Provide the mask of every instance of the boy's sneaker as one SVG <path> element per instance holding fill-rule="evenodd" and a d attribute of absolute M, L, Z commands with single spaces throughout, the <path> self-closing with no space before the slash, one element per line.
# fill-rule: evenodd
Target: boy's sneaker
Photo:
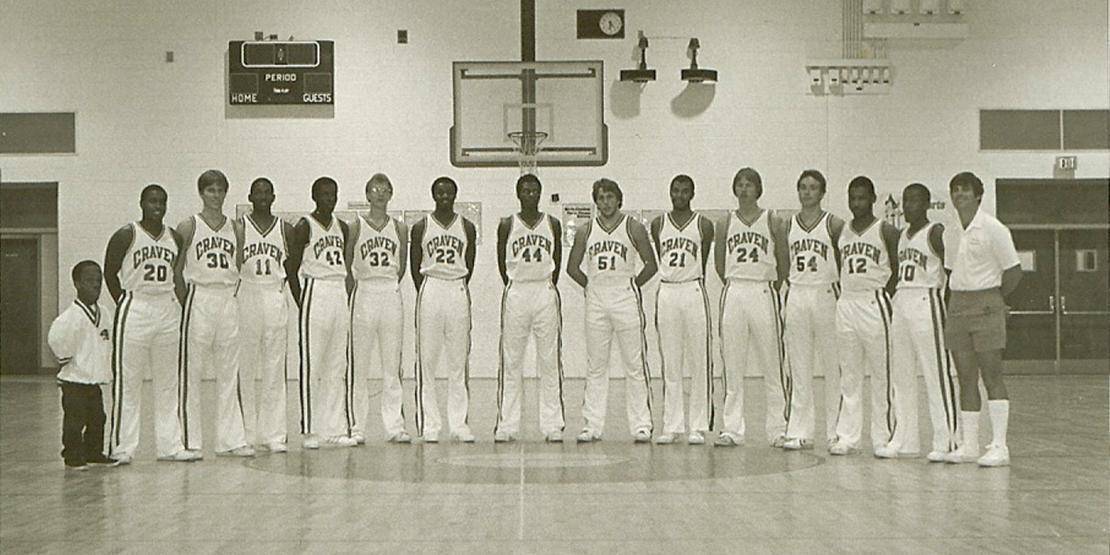
<path fill-rule="evenodd" d="M 601 440 L 601 437 L 588 430 L 583 429 L 576 437 L 576 441 L 579 443 L 589 443 Z"/>
<path fill-rule="evenodd" d="M 355 439 L 349 436 L 343 435 L 337 435 L 335 436 L 329 436 L 324 439 L 324 445 L 331 447 L 352 447 L 358 444 Z"/>
<path fill-rule="evenodd" d="M 271 453 L 287 453 L 288 449 L 287 445 L 283 442 L 278 441 L 275 441 L 267 443 L 267 447 Z"/>
<path fill-rule="evenodd" d="M 860 450 L 845 443 L 837 441 L 829 449 L 830 455 L 843 456 L 860 453 Z"/>
<path fill-rule="evenodd" d="M 217 452 L 217 457 L 254 457 L 256 453 L 252 447 L 245 445 L 227 451 Z"/>
<path fill-rule="evenodd" d="M 98 454 L 86 459 L 86 463 L 89 465 L 96 466 L 113 467 L 121 463 L 117 460 L 107 457 L 102 454 Z"/>
<path fill-rule="evenodd" d="M 127 465 L 131 464 L 132 460 L 132 456 L 129 454 L 118 454 L 111 457 L 118 465 Z"/>
<path fill-rule="evenodd" d="M 966 443 L 957 447 L 957 449 L 946 454 L 944 462 L 953 464 L 972 463 L 977 461 L 980 457 L 980 453 L 978 444 L 971 445 Z"/>
<path fill-rule="evenodd" d="M 417 437 L 417 441 L 424 443 L 434 444 L 438 443 L 438 435 L 434 434 L 428 434 L 428 435 Z"/>
<path fill-rule="evenodd" d="M 65 469 L 68 471 L 87 471 L 90 467 L 84 462 L 77 462 L 65 461 Z"/>
<path fill-rule="evenodd" d="M 783 449 L 788 450 L 812 450 L 814 447 L 812 441 L 810 440 L 799 438 L 793 438 L 788 440 L 783 444 Z"/>
<path fill-rule="evenodd" d="M 468 430 L 464 430 L 453 434 L 453 439 L 460 442 L 465 443 L 474 443 L 476 440 L 476 438 L 472 432 Z"/>
<path fill-rule="evenodd" d="M 367 442 L 364 434 L 360 432 L 352 432 L 351 437 L 356 443 L 356 445 L 363 445 Z"/>
<path fill-rule="evenodd" d="M 400 431 L 390 436 L 387 441 L 391 443 L 412 443 L 412 438 L 406 431 Z"/>
<path fill-rule="evenodd" d="M 731 433 L 725 432 L 721 432 L 714 442 L 714 446 L 721 447 L 729 447 L 741 445 L 743 443 L 743 439 L 739 439 Z"/>
<path fill-rule="evenodd" d="M 499 431 L 495 433 L 494 440 L 495 443 L 509 443 L 515 441 L 516 438 L 511 434 L 503 431 Z"/>
<path fill-rule="evenodd" d="M 545 435 L 545 441 L 549 443 L 559 443 L 563 442 L 563 433 L 559 430 L 555 430 Z"/>
<path fill-rule="evenodd" d="M 780 434 L 770 441 L 771 447 L 776 448 L 783 448 L 787 440 L 786 435 Z"/>
<path fill-rule="evenodd" d="M 308 435 L 304 437 L 302 445 L 304 449 L 309 450 L 315 450 L 320 448 L 320 442 L 318 436 L 314 435 Z"/>
<path fill-rule="evenodd" d="M 647 443 L 651 441 L 651 432 L 646 429 L 638 429 L 633 435 L 634 443 Z"/>
<path fill-rule="evenodd" d="M 948 452 L 938 450 L 934 450 L 929 452 L 926 456 L 927 460 L 932 463 L 941 463 L 945 462 L 945 458 Z"/>
<path fill-rule="evenodd" d="M 194 450 L 186 449 L 187 452 L 193 456 L 193 460 L 196 461 L 203 460 L 204 457 L 202 451 L 198 449 Z"/>
<path fill-rule="evenodd" d="M 987 453 L 978 459 L 977 464 L 982 467 L 992 467 L 1009 466 L 1010 462 L 1008 447 L 1004 446 L 996 446 L 992 444 L 988 448 Z"/>
<path fill-rule="evenodd" d="M 703 433 L 699 431 L 693 431 L 688 435 L 687 442 L 690 445 L 701 445 L 705 443 L 705 438 Z"/>
<path fill-rule="evenodd" d="M 662 434 L 654 439 L 654 443 L 657 445 L 667 445 L 675 443 L 677 440 L 677 434 Z"/>
<path fill-rule="evenodd" d="M 196 453 L 196 452 L 182 449 L 170 455 L 159 456 L 156 460 L 167 462 L 193 462 L 200 459 Z"/>

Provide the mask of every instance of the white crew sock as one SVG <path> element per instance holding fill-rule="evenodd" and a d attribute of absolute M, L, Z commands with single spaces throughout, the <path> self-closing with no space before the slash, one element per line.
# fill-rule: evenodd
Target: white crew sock
<path fill-rule="evenodd" d="M 993 440 L 993 445 L 999 447 L 1006 447 L 1009 409 L 1009 402 L 1006 398 L 1001 400 L 988 400 L 988 404 L 992 426 Z"/>
<path fill-rule="evenodd" d="M 960 416 L 960 420 L 963 427 L 962 435 L 963 441 L 960 447 L 964 452 L 979 453 L 979 435 L 978 431 L 979 425 L 979 411 L 961 411 Z"/>

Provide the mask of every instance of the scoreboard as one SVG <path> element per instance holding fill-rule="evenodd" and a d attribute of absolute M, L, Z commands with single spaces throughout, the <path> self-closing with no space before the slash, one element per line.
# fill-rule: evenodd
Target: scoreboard
<path fill-rule="evenodd" d="M 287 105 L 334 104 L 333 86 L 334 41 L 231 41 L 228 48 L 229 64 L 228 94 L 230 105 Z"/>

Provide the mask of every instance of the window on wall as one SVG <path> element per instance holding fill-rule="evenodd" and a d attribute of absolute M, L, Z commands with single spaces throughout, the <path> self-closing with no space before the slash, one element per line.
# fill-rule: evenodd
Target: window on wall
<path fill-rule="evenodd" d="M 1110 110 L 1046 110 L 993 109 L 980 111 L 980 150 L 1044 150 L 1049 151 L 1072 150 L 1110 150 Z"/>

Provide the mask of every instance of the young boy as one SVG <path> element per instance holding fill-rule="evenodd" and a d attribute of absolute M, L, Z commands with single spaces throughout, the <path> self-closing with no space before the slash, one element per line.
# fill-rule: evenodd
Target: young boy
<path fill-rule="evenodd" d="M 88 464 L 114 466 L 115 462 L 103 454 L 105 417 L 101 386 L 111 381 L 110 359 L 112 346 L 109 330 L 110 319 L 98 302 L 102 281 L 102 273 L 98 264 L 87 259 L 73 267 L 72 276 L 78 298 L 55 319 L 49 331 L 48 342 L 61 366 L 57 379 L 61 389 L 63 414 L 62 455 L 67 470 L 88 470 Z"/>

